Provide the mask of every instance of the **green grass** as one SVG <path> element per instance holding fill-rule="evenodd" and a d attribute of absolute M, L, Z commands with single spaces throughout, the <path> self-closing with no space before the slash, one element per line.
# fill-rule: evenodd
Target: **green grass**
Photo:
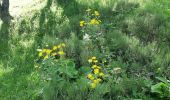
<path fill-rule="evenodd" d="M 33 68 L 34 68 L 34 58 L 35 50 L 34 41 L 33 37 L 31 38 L 28 37 L 24 39 L 23 37 L 27 37 L 23 35 L 18 35 L 17 37 L 17 33 L 15 33 L 17 29 L 16 26 L 13 30 L 13 28 L 5 29 L 9 27 L 1 27 L 1 31 L 4 32 L 4 35 L 9 35 L 4 37 L 1 43 L 1 59 L 0 66 L 1 64 L 0 71 L 0 76 L 1 74 L 0 81 L 1 86 L 0 89 L 0 99 L 7 100 L 24 100 L 30 98 L 30 99 L 35 97 L 34 96 L 38 88 L 38 80 L 37 82 L 38 77 Z M 5 33 L 8 31 L 9 31 L 9 33 Z M 15 32 L 12 31 L 16 30 L 15 31 Z"/>
<path fill-rule="evenodd" d="M 122 99 L 126 99 L 130 100 L 133 99 L 154 100 L 155 98 L 146 95 L 149 83 L 153 84 L 153 80 L 147 76 L 149 72 L 154 72 L 156 76 L 161 76 L 169 78 L 170 74 L 169 71 L 170 57 L 169 46 L 170 42 L 168 37 L 170 32 L 169 28 L 170 22 L 168 21 L 170 17 L 169 6 L 170 2 L 168 0 L 162 1 L 155 1 L 155 2 L 143 0 L 135 1 L 137 0 L 129 0 L 129 2 L 125 2 L 118 0 L 78 0 L 55 0 L 52 4 L 52 0 L 47 0 L 46 5 L 42 9 L 35 11 L 30 15 L 25 14 L 19 21 L 6 22 L 0 21 L 0 100 L 42 100 L 43 96 L 42 91 L 43 86 L 42 85 L 41 77 L 37 69 L 34 68 L 37 57 L 37 49 L 42 48 L 46 45 L 52 46 L 65 41 L 68 46 L 68 57 L 74 60 L 76 67 L 87 66 L 87 58 L 93 54 L 102 57 L 98 48 L 87 50 L 83 47 L 88 45 L 87 44 L 83 44 L 80 33 L 79 21 L 85 17 L 85 9 L 90 8 L 100 11 L 102 22 L 106 23 L 102 27 L 104 32 L 106 33 L 104 45 L 110 49 L 107 51 L 113 53 L 115 62 L 112 62 L 116 65 L 121 65 L 126 71 L 124 76 L 121 76 L 125 79 L 119 83 L 121 84 L 115 84 L 110 88 L 113 88 L 110 93 L 106 93 L 105 96 L 108 100 L 109 97 L 117 100 Z M 142 93 L 138 93 L 142 86 L 144 86 Z M 155 7 L 155 4 L 159 5 L 163 8 Z M 95 44 L 89 43 L 90 46 L 95 46 Z M 74 94 L 76 90 L 70 89 Z M 126 88 L 126 82 L 130 86 Z M 68 84 L 72 83 L 64 83 L 70 88 Z M 67 92 L 61 90 L 63 94 Z M 125 97 L 120 98 L 121 94 Z M 159 72 L 156 69 L 161 68 Z M 55 100 L 55 97 L 49 97 Z M 92 100 L 96 100 L 90 96 Z M 95 96 L 99 96 L 101 98 L 97 93 Z"/>

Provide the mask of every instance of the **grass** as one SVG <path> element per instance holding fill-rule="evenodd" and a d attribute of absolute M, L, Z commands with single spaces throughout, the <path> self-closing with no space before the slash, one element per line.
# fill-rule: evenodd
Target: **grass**
<path fill-rule="evenodd" d="M 38 79 L 39 79 L 38 75 L 35 69 L 34 68 L 34 62 L 36 50 L 35 39 L 35 34 L 34 32 L 30 32 L 29 29 L 30 29 L 27 23 L 25 23 L 25 20 L 22 20 L 23 18 L 19 20 L 19 23 L 17 20 L 6 22 L 7 21 L 1 22 L 0 34 L 1 36 L 0 42 L 1 40 L 0 47 L 1 47 L 0 52 L 1 57 L 0 58 L 0 86 L 0 99 L 3 100 L 30 100 L 35 99 L 36 96 L 39 91 L 39 83 Z M 28 22 L 29 21 L 29 17 L 25 16 L 27 21 Z"/>
<path fill-rule="evenodd" d="M 79 21 L 82 20 L 85 15 L 84 13 L 87 8 L 92 8 L 101 12 L 101 20 L 107 24 L 103 26 L 104 28 L 104 32 L 109 36 L 106 36 L 107 40 L 106 41 L 108 48 L 115 53 L 115 57 L 112 58 L 117 61 L 113 62 L 126 68 L 127 66 L 127 72 L 131 73 L 132 77 L 138 76 L 134 83 L 134 84 L 138 84 L 138 87 L 134 87 L 129 84 L 129 88 L 125 86 L 125 83 L 130 84 L 134 82 L 128 79 L 119 84 L 112 87 L 116 91 L 112 91 L 113 94 L 118 93 L 117 100 L 120 99 L 121 92 L 123 91 L 123 95 L 130 99 L 138 98 L 142 98 L 145 100 L 154 99 L 149 96 L 144 94 L 140 94 L 136 88 L 140 87 L 140 84 L 146 84 L 142 76 L 147 77 L 149 82 L 150 80 L 146 75 L 151 72 L 156 72 L 157 68 L 161 68 L 160 72 L 155 74 L 157 75 L 169 78 L 169 53 L 170 55 L 169 49 L 168 28 L 169 22 L 164 23 L 164 18 L 165 20 L 169 19 L 169 13 L 165 9 L 169 6 L 164 7 L 166 14 L 157 16 L 155 13 L 162 11 L 158 8 L 153 10 L 155 3 L 144 0 L 134 1 L 136 0 L 128 0 L 128 2 L 120 2 L 116 7 L 117 0 L 93 0 L 89 1 L 81 0 L 46 0 L 48 2 L 42 1 L 40 6 L 43 2 L 45 6 L 36 10 L 32 10 L 32 14 L 23 14 L 21 19 L 7 22 L 0 21 L 0 86 L 0 100 L 42 100 L 42 84 L 39 72 L 35 68 L 35 60 L 37 57 L 37 49 L 44 47 L 47 45 L 51 46 L 61 42 L 68 42 L 69 47 L 68 49 L 69 55 L 66 56 L 73 58 L 76 63 L 78 67 L 85 65 L 87 59 L 89 55 L 87 55 L 83 47 L 78 46 L 83 45 L 80 33 Z M 87 51 L 90 54 L 99 54 L 96 47 L 95 52 Z M 126 92 L 132 88 L 134 94 Z M 158 25 L 154 20 L 159 20 Z M 155 35 L 154 39 L 149 38 Z M 139 84 L 138 80 L 143 81 Z M 153 35 L 148 34 L 150 31 Z M 159 1 L 160 5 L 163 2 Z M 122 86 L 124 90 L 121 91 Z M 166 42 L 162 41 L 163 38 Z M 145 10 L 147 11 L 145 16 Z M 86 59 L 80 59 L 84 57 Z M 147 97 L 139 97 L 141 96 L 145 96 Z M 164 31 L 163 29 L 168 29 Z"/>
<path fill-rule="evenodd" d="M 9 43 L 5 44 L 9 46 L 9 47 L 2 46 L 2 42 L 1 45 L 1 51 L 2 49 L 1 53 L 5 53 L 1 56 L 1 72 L 0 82 L 1 80 L 0 95 L 1 93 L 0 99 L 7 100 L 12 99 L 16 100 L 17 99 L 22 100 L 27 98 L 34 98 L 30 96 L 35 94 L 32 93 L 37 90 L 33 90 L 38 87 L 36 87 L 37 82 L 38 81 L 33 79 L 37 77 L 35 77 L 34 72 L 34 59 L 35 49 L 33 48 L 33 44 L 32 44 L 29 42 L 34 40 L 27 41 L 29 40 L 23 40 L 19 39 L 22 37 L 15 37 L 16 33 L 15 35 L 9 35 L 13 37 L 10 37 L 7 41 L 7 38 L 5 38 L 5 41 Z M 31 47 L 26 47 L 29 45 Z M 33 74 L 34 76 L 32 76 Z M 4 55 L 4 58 L 3 56 Z"/>

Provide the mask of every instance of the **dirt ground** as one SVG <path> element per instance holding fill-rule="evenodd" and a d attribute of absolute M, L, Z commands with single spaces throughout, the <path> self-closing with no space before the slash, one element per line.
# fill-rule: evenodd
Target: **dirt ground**
<path fill-rule="evenodd" d="M 10 11 L 11 16 L 14 16 L 12 17 L 17 18 L 23 15 L 25 14 L 23 13 L 29 13 L 33 10 L 36 9 L 34 10 L 39 9 L 43 6 L 45 0 L 9 0 L 10 4 L 9 13 Z"/>

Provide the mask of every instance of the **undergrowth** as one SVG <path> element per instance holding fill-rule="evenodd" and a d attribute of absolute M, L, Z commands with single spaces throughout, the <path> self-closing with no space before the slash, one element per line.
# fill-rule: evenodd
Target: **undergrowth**
<path fill-rule="evenodd" d="M 0 37 L 0 99 L 5 100 L 73 100 L 129 100 L 137 99 L 146 100 L 168 100 L 170 97 L 170 88 L 169 84 L 170 70 L 170 55 L 169 48 L 170 42 L 169 33 L 170 29 L 169 26 L 170 10 L 169 6 L 170 2 L 167 0 L 154 0 L 150 1 L 142 0 L 137 1 L 133 0 L 95 0 L 91 1 L 79 0 L 47 0 L 46 5 L 41 10 L 32 12 L 31 17 L 26 16 L 17 21 L 1 22 Z"/>

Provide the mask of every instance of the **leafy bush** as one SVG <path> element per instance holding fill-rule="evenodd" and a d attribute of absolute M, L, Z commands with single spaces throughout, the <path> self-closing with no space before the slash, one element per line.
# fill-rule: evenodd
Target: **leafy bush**
<path fill-rule="evenodd" d="M 159 98 L 165 99 L 169 99 L 170 97 L 170 81 L 160 77 L 157 77 L 157 79 L 161 81 L 162 82 L 160 82 L 156 84 L 151 87 L 151 91 L 152 93 L 156 93 L 157 94 Z"/>
<path fill-rule="evenodd" d="M 63 41 L 68 44 L 61 44 L 54 46 L 51 48 L 49 47 L 53 44 L 52 39 L 50 46 L 47 46 L 46 49 L 42 49 L 39 54 L 40 59 L 38 60 L 40 68 L 40 73 L 42 81 L 43 87 L 43 98 L 48 100 L 63 99 L 93 99 L 123 99 L 127 98 L 132 99 L 151 99 L 150 95 L 147 94 L 151 85 L 151 80 L 144 80 L 147 78 L 138 78 L 143 75 L 148 78 L 152 78 L 153 76 L 150 71 L 156 72 L 157 71 L 152 69 L 155 68 L 154 63 L 151 61 L 154 60 L 154 57 L 157 57 L 156 52 L 152 50 L 159 47 L 154 43 L 150 43 L 146 40 L 141 40 L 142 36 L 137 35 L 131 38 L 129 34 L 125 34 L 119 29 L 105 29 L 108 24 L 100 20 L 101 14 L 97 10 L 87 9 L 83 18 L 85 20 L 80 20 L 79 24 L 80 30 L 79 34 L 72 32 L 69 37 L 64 40 L 58 40 L 57 42 Z M 147 44 L 141 44 L 141 41 L 147 41 Z M 140 19 L 146 18 L 146 16 Z M 136 20 L 135 23 L 139 23 Z M 132 29 L 133 32 L 136 29 Z M 147 68 L 148 65 L 151 68 Z M 142 90 L 142 93 L 138 92 Z M 49 40 L 47 37 L 47 41 Z"/>

